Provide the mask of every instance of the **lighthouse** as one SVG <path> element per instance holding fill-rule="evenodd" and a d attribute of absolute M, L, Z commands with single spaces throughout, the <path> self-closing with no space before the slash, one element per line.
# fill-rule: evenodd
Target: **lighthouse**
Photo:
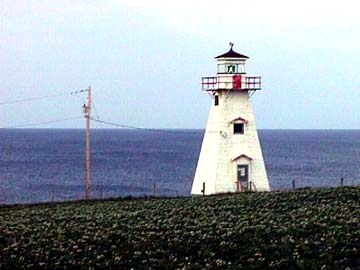
<path fill-rule="evenodd" d="M 202 89 L 210 94 L 212 102 L 196 170 L 191 192 L 194 195 L 206 195 L 231 192 L 254 191 L 270 191 L 270 188 L 260 142 L 258 136 L 254 113 L 251 104 L 250 99 L 255 92 L 261 89 L 261 76 L 248 76 L 246 64 L 249 57 L 233 51 L 233 43 L 230 43 L 230 51 L 215 57 L 217 64 L 217 72 L 216 76 L 202 78 Z"/>

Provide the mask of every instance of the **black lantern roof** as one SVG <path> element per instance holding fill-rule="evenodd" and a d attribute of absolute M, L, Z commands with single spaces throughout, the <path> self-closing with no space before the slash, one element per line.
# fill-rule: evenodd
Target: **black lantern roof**
<path fill-rule="evenodd" d="M 238 53 L 236 52 L 232 49 L 234 44 L 232 43 L 228 44 L 230 45 L 230 50 L 227 52 L 216 57 L 215 56 L 216 60 L 218 58 L 243 58 L 248 59 L 249 57 Z"/>

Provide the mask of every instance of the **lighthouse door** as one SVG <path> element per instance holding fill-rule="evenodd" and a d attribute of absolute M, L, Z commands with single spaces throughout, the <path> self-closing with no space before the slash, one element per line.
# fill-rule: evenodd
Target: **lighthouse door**
<path fill-rule="evenodd" d="M 239 183 L 241 187 L 241 190 L 246 191 L 248 190 L 248 186 L 249 174 L 248 175 L 249 170 L 249 166 L 247 165 L 237 165 L 237 180 Z"/>

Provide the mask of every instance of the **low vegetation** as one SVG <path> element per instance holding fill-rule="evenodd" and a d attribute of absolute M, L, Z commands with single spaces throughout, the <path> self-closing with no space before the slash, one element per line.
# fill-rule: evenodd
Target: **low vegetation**
<path fill-rule="evenodd" d="M 161 199 L 112 200 L 64 203 L 27 206 L 7 206 L 0 208 L 0 269 L 205 269 L 347 269 L 360 269 L 360 187 L 316 190 L 308 190 L 284 193 L 252 193 L 206 197 Z"/>

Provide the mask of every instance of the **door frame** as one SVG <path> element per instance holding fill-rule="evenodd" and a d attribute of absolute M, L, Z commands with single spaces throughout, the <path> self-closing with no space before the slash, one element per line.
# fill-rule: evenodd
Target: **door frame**
<path fill-rule="evenodd" d="M 234 172 L 233 176 L 235 188 L 234 191 L 237 192 L 245 191 L 250 190 L 250 186 L 249 186 L 252 180 L 251 178 L 252 173 L 251 172 L 252 168 L 251 164 L 252 162 L 252 158 L 245 154 L 242 154 L 232 159 L 233 164 L 234 163 L 233 167 L 234 169 L 233 173 Z M 238 172 L 238 166 L 247 166 L 247 182 L 243 181 L 239 181 Z M 242 183 L 246 183 L 246 185 L 241 185 Z"/>
<path fill-rule="evenodd" d="M 237 167 L 237 178 L 236 180 L 239 184 L 241 188 L 241 191 L 248 191 L 249 189 L 249 174 L 250 168 L 249 164 L 237 164 L 236 169 Z M 245 169 L 244 172 L 244 176 L 241 175 L 240 169 Z"/>

